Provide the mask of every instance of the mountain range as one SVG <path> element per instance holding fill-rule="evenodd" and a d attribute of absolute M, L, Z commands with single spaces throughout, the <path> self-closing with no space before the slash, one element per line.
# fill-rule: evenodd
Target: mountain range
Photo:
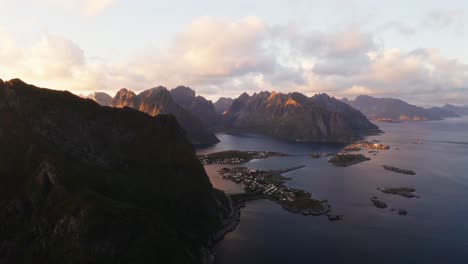
<path fill-rule="evenodd" d="M 204 111 L 208 105 L 208 112 L 212 111 L 212 114 L 207 114 L 203 120 L 208 123 L 211 118 L 217 118 L 214 108 L 211 103 L 203 99 L 184 94 L 187 90 L 184 88 L 178 88 L 173 90 L 176 98 L 181 103 L 185 105 L 187 109 L 176 103 L 175 99 L 171 92 L 164 87 L 159 86 L 142 92 L 137 95 L 133 92 L 126 89 L 121 89 L 114 97 L 110 106 L 119 108 L 128 107 L 144 112 L 152 116 L 156 116 L 160 114 L 171 114 L 175 116 L 178 121 L 185 130 L 190 141 L 195 145 L 207 145 L 219 142 L 215 135 L 201 119 L 191 112 L 195 110 L 200 116 Z"/>
<path fill-rule="evenodd" d="M 364 135 L 374 134 L 380 132 L 377 126 L 371 123 L 363 114 L 342 102 L 325 94 L 319 94 L 312 97 L 308 97 L 299 93 L 291 93 L 287 94 L 272 92 L 261 92 L 250 96 L 245 93 L 234 100 L 231 106 L 224 114 L 224 125 L 226 130 L 231 131 L 238 131 L 263 134 L 286 140 L 306 142 L 313 141 L 351 141 L 359 138 Z"/>
<path fill-rule="evenodd" d="M 349 100 L 345 98 L 341 100 L 364 114 L 370 119 L 376 121 L 415 121 L 438 120 L 445 119 L 443 118 L 457 117 L 457 114 L 445 108 L 434 107 L 428 109 L 409 104 L 399 99 L 387 98 L 377 98 L 365 95 L 360 95 L 354 100 Z"/>
<path fill-rule="evenodd" d="M 218 229 L 226 214 L 226 195 L 213 189 L 203 167 L 196 157 L 194 148 L 186 138 L 185 133 L 173 115 L 161 114 L 166 111 L 145 102 L 154 96 L 170 101 L 169 93 L 162 89 L 151 90 L 137 97 L 126 91 L 121 91 L 118 104 L 140 105 L 142 110 L 158 114 L 153 117 L 130 108 L 117 108 L 103 107 L 91 100 L 85 100 L 68 92 L 38 88 L 16 79 L 6 82 L 0 81 L 0 180 L 0 258 L 2 263 L 202 263 L 210 255 L 205 242 L 212 232 Z"/>

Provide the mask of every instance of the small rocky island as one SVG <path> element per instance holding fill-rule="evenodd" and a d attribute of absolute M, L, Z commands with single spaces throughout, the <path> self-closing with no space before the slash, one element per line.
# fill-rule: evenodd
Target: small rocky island
<path fill-rule="evenodd" d="M 371 159 L 361 154 L 360 154 L 339 153 L 329 160 L 329 162 L 336 166 L 340 166 L 345 167 L 353 165 L 362 162 L 370 160 Z"/>
<path fill-rule="evenodd" d="M 323 215 L 330 212 L 330 205 L 325 201 L 317 200 L 312 198 L 310 193 L 303 190 L 288 187 L 283 184 L 288 178 L 281 175 L 282 174 L 294 170 L 302 168 L 303 166 L 296 167 L 282 170 L 271 170 L 267 171 L 251 169 L 244 167 L 224 168 L 219 171 L 222 177 L 231 180 L 235 182 L 244 184 L 246 193 L 233 195 L 233 201 L 239 203 L 243 203 L 250 200 L 267 199 L 274 201 L 290 212 L 306 215 Z"/>
<path fill-rule="evenodd" d="M 386 203 L 381 201 L 376 197 L 373 197 L 370 199 L 374 206 L 378 208 L 386 208 L 388 207 Z"/>
<path fill-rule="evenodd" d="M 411 170 L 401 169 L 396 167 L 384 165 L 385 166 L 381 166 L 386 170 L 393 171 L 393 172 L 405 174 L 411 175 L 415 175 L 416 174 L 415 172 Z"/>
<path fill-rule="evenodd" d="M 315 159 L 319 159 L 324 157 L 333 156 L 336 154 L 324 153 L 313 153 L 309 155 L 311 158 Z"/>
<path fill-rule="evenodd" d="M 414 188 L 408 187 L 401 187 L 397 188 L 393 188 L 377 189 L 383 193 L 387 194 L 398 195 L 408 198 L 419 198 L 419 196 L 417 196 L 413 193 L 416 191 Z"/>
<path fill-rule="evenodd" d="M 245 163 L 255 159 L 265 159 L 271 157 L 282 157 L 287 156 L 287 154 L 278 152 L 262 151 L 248 151 L 231 150 L 227 151 L 218 152 L 204 155 L 197 156 L 203 165 L 219 164 L 234 165 Z"/>

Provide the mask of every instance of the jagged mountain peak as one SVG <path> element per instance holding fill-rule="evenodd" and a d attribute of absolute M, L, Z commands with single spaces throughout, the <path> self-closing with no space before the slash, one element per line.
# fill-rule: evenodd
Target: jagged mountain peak
<path fill-rule="evenodd" d="M 220 141 L 214 136 L 196 115 L 194 112 L 188 110 L 177 102 L 175 97 L 173 97 L 171 91 L 164 87 L 160 86 L 146 90 L 136 95 L 133 92 L 129 97 L 128 95 L 130 92 L 119 94 L 119 92 L 113 100 L 112 106 L 117 107 L 130 107 L 153 116 L 164 114 L 170 114 L 174 115 L 182 126 L 186 131 L 189 138 L 193 144 L 200 145 L 213 144 Z"/>

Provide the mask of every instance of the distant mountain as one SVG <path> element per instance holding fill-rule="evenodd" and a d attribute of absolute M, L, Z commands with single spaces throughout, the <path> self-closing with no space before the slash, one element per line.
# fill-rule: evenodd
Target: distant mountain
<path fill-rule="evenodd" d="M 205 244 L 212 232 L 219 227 L 226 214 L 225 205 L 226 197 L 213 189 L 203 167 L 196 158 L 194 149 L 184 135 L 184 131 L 172 115 L 159 115 L 153 117 L 129 108 L 119 109 L 100 106 L 91 100 L 84 100 L 67 92 L 42 89 L 24 83 L 16 79 L 6 82 L 0 81 L 0 213 L 0 258 L 2 263 L 141 263 L 204 263 L 210 254 Z M 137 97 L 143 102 L 150 95 Z"/>
<path fill-rule="evenodd" d="M 443 106 L 442 109 L 453 112 L 457 114 L 462 116 L 467 115 L 468 115 L 468 106 L 456 106 L 448 104 L 447 104 Z"/>
<path fill-rule="evenodd" d="M 399 99 L 387 98 L 376 98 L 369 96 L 363 95 L 358 97 L 353 101 L 344 98 L 343 101 L 364 114 L 369 118 L 376 121 L 382 120 L 405 121 L 414 121 L 439 120 L 454 114 L 446 111 L 440 111 L 443 109 L 427 109 L 409 104 Z"/>
<path fill-rule="evenodd" d="M 208 100 L 201 96 L 197 96 L 195 91 L 187 87 L 181 86 L 175 88 L 170 91 L 174 101 L 179 105 L 197 117 L 203 122 L 205 126 L 210 128 L 215 126 L 219 122 L 219 117 L 212 102 Z"/>
<path fill-rule="evenodd" d="M 262 92 L 251 96 L 245 93 L 235 100 L 230 108 L 223 117 L 225 123 L 226 129 L 230 130 L 264 134 L 283 139 L 297 141 L 348 141 L 357 139 L 363 135 L 371 134 L 379 132 L 378 127 L 371 123 L 367 119 L 363 114 L 342 102 L 325 94 L 316 95 L 311 98 L 299 93 L 284 94 L 280 93 Z"/>
<path fill-rule="evenodd" d="M 453 111 L 449 110 L 439 107 L 433 107 L 425 109 L 432 115 L 436 117 L 445 118 L 451 118 L 460 117 L 460 115 Z"/>
<path fill-rule="evenodd" d="M 186 132 L 187 136 L 194 145 L 202 145 L 213 144 L 219 142 L 215 135 L 203 124 L 203 122 L 194 115 L 175 102 L 170 92 L 164 87 L 158 87 L 144 91 L 137 95 L 133 92 L 126 89 L 121 89 L 115 96 L 111 105 L 111 106 L 120 108 L 125 107 L 129 107 L 146 113 L 152 116 L 156 116 L 160 114 L 170 114 L 174 115 Z"/>
<path fill-rule="evenodd" d="M 80 96 L 82 97 L 94 100 L 95 101 L 102 106 L 110 106 L 112 103 L 113 98 L 109 95 L 105 93 L 101 92 L 96 92 L 86 96 Z"/>
<path fill-rule="evenodd" d="M 218 114 L 222 114 L 228 110 L 231 106 L 234 100 L 235 99 L 230 98 L 222 97 L 218 99 L 214 104 L 215 109 Z"/>

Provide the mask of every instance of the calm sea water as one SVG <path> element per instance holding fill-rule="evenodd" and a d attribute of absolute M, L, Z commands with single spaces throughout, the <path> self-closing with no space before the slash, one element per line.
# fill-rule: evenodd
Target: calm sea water
<path fill-rule="evenodd" d="M 222 142 L 212 147 L 198 150 L 200 154 L 232 149 L 281 151 L 292 155 L 288 157 L 255 160 L 244 165 L 248 167 L 262 169 L 283 168 L 300 165 L 307 167 L 286 174 L 291 180 L 288 185 L 310 191 L 315 198 L 328 200 L 332 207 L 332 213 L 345 215 L 343 221 L 331 222 L 325 217 L 304 216 L 289 213 L 271 201 L 251 201 L 242 212 L 241 221 L 236 230 L 230 233 L 216 247 L 217 264 L 255 263 L 468 263 L 468 117 L 439 121 L 404 123 L 378 123 L 385 134 L 368 137 L 391 145 L 391 150 L 379 152 L 377 156 L 360 151 L 373 160 L 346 168 L 334 167 L 325 159 L 310 159 L 307 154 L 315 152 L 337 152 L 344 146 L 339 144 L 306 144 L 285 142 L 261 136 L 249 135 L 236 136 L 224 134 L 217 135 Z M 223 179 L 215 172 L 222 166 L 215 165 L 205 167 L 214 186 L 232 194 L 243 190 L 241 186 Z M 416 194 L 422 197 L 412 199 L 380 193 L 378 187 L 403 187 L 416 187 Z M 381 165 L 391 165 L 416 171 L 414 176 L 385 171 Z M 387 209 L 376 209 L 369 200 L 373 195 L 390 205 Z M 391 212 L 389 208 L 403 209 L 409 212 L 407 216 L 401 216 L 396 212 Z M 413 144 L 420 140 L 424 144 Z"/>

